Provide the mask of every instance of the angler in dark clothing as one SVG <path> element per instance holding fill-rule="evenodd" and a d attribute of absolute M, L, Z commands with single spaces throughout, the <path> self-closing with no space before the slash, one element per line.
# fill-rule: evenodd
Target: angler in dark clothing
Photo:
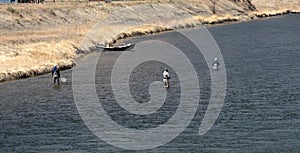
<path fill-rule="evenodd" d="M 59 68 L 57 65 L 54 65 L 53 69 L 52 67 L 52 75 L 54 83 L 55 85 L 56 83 L 56 81 L 59 86 L 60 82 L 59 84 L 60 73 Z"/>

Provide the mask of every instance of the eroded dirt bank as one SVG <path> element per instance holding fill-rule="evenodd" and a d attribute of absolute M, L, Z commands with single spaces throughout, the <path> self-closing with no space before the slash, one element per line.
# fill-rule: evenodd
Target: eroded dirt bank
<path fill-rule="evenodd" d="M 291 0 L 287 1 L 277 0 L 218 0 L 215 5 L 209 0 L 162 0 L 158 1 L 150 0 L 144 1 L 124 2 L 102 3 L 77 3 L 33 4 L 0 5 L 0 81 L 24 78 L 49 72 L 54 63 L 58 63 L 63 68 L 69 68 L 75 65 L 73 61 L 81 55 L 90 52 L 89 48 L 95 45 L 137 35 L 142 35 L 180 28 L 187 28 L 197 26 L 201 24 L 217 24 L 227 22 L 246 21 L 258 18 L 284 14 L 295 12 L 299 12 L 300 0 Z M 84 39 L 88 32 L 94 37 Z"/>

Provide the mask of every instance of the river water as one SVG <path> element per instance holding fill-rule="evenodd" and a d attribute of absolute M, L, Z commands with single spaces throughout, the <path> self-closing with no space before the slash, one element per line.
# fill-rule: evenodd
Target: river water
<path fill-rule="evenodd" d="M 299 26 L 300 22 L 300 15 L 286 15 L 280 17 L 251 22 L 219 26 L 208 28 L 218 44 L 222 53 L 226 67 L 227 81 L 227 90 L 223 108 L 217 120 L 211 129 L 203 136 L 198 136 L 198 129 L 207 107 L 210 94 L 210 81 L 209 71 L 203 58 L 198 60 L 199 65 L 195 68 L 201 70 L 200 76 L 201 92 L 200 104 L 192 121 L 186 129 L 176 138 L 170 142 L 157 148 L 141 151 L 124 150 L 108 144 L 94 135 L 84 123 L 77 110 L 72 91 L 72 70 L 63 71 L 62 75 L 68 79 L 67 83 L 62 84 L 59 88 L 53 88 L 50 83 L 51 79 L 50 75 L 44 75 L 0 84 L 0 152 L 299 152 L 300 148 L 300 34 Z M 103 52 L 97 64 L 96 79 L 96 85 L 97 93 L 104 109 L 110 114 L 113 120 L 124 127 L 138 129 L 146 129 L 153 128 L 165 123 L 175 113 L 180 95 L 180 85 L 177 76 L 170 67 L 172 79 L 171 84 L 172 90 L 168 91 L 167 101 L 158 112 L 148 116 L 133 115 L 120 108 L 114 101 L 112 90 L 109 86 L 111 69 L 115 61 L 122 52 Z M 161 62 L 149 61 L 136 67 L 130 77 L 130 91 L 134 99 L 141 103 L 147 102 L 150 96 L 148 90 L 149 86 L 153 81 L 161 79 L 161 71 L 168 66 Z M 142 42 L 148 40 L 160 40 L 170 42 L 179 48 L 192 49 L 175 33 L 170 32 L 160 34 L 129 39 L 133 42 Z M 80 59 L 82 62 L 89 57 Z M 93 52 L 88 56 L 93 56 Z"/>

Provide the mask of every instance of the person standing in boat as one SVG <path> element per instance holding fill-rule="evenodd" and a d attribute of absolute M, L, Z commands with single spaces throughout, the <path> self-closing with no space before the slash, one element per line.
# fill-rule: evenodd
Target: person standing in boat
<path fill-rule="evenodd" d="M 52 69 L 52 77 L 55 85 L 57 81 L 58 86 L 60 83 L 59 81 L 60 77 L 60 72 L 59 67 L 55 64 Z"/>
<path fill-rule="evenodd" d="M 218 58 L 215 58 L 214 62 L 212 64 L 213 69 L 216 70 L 217 70 L 220 64 L 218 60 Z"/>
<path fill-rule="evenodd" d="M 166 88 L 169 88 L 170 87 L 169 82 L 170 76 L 167 68 L 163 73 L 163 81 Z"/>

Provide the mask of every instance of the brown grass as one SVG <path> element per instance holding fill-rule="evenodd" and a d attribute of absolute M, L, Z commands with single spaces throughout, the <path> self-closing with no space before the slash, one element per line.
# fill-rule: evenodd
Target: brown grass
<path fill-rule="evenodd" d="M 45 29 L 41 30 L 17 31 L 12 32 L 4 31 L 1 32 L 0 41 L 0 73 L 2 73 L 2 80 L 12 79 L 17 77 L 15 73 L 22 74 L 23 77 L 27 76 L 31 76 L 34 74 L 42 74 L 49 71 L 51 67 L 55 64 L 59 64 L 61 66 L 69 67 L 74 64 L 73 60 L 77 57 L 76 52 L 76 48 L 85 34 L 89 28 L 85 25 L 78 25 L 74 26 L 70 25 L 69 26 L 50 28 L 46 30 Z M 39 70 L 35 73 L 26 74 L 28 72 L 32 72 L 32 70 Z M 3 77 L 3 75 L 7 77 L 10 76 L 7 78 Z"/>

